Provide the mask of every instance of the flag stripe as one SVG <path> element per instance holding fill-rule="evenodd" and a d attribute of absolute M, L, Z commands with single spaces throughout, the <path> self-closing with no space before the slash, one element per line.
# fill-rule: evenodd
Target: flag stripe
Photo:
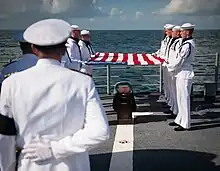
<path fill-rule="evenodd" d="M 91 57 L 91 61 L 96 62 L 105 62 L 110 63 L 108 62 L 112 63 L 123 62 L 128 64 L 126 65 L 153 65 L 162 64 L 164 61 L 164 59 L 160 58 L 160 57 L 149 54 L 144 54 L 146 53 L 141 54 L 133 53 L 103 53 L 97 52 L 95 56 Z"/>

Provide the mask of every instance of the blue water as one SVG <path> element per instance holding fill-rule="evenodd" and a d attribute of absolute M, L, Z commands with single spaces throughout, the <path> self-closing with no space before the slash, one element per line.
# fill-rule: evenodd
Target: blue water
<path fill-rule="evenodd" d="M 124 30 L 117 31 L 105 30 L 103 31 L 91 31 L 93 45 L 95 50 L 98 52 L 120 52 L 151 53 L 157 50 L 160 46 L 160 42 L 163 36 L 163 32 L 156 30 L 150 30 L 122 31 Z M 220 30 L 197 30 L 194 34 L 197 50 L 197 55 L 205 55 L 201 57 L 197 57 L 194 63 L 195 67 L 194 67 L 197 74 L 195 78 L 195 82 L 202 82 L 205 80 L 214 80 L 214 76 L 199 76 L 199 74 L 205 74 L 214 73 L 214 67 L 205 65 L 207 64 L 214 64 L 215 60 L 215 55 L 209 56 L 204 56 L 207 54 L 211 54 L 220 53 Z M 145 67 L 141 68 L 133 67 L 127 67 L 123 69 L 112 69 L 111 74 L 115 76 L 110 80 L 112 85 L 121 80 L 130 81 L 134 88 L 134 92 L 143 91 L 158 91 L 159 87 L 158 85 L 147 85 L 150 84 L 159 84 L 159 76 L 155 77 L 145 76 L 149 74 L 154 75 L 159 74 L 159 69 L 154 67 Z M 10 58 L 14 58 L 20 55 L 21 53 L 17 43 L 12 39 L 12 35 L 17 31 L 0 30 L 0 51 L 1 61 L 7 60 Z M 102 84 L 106 85 L 106 78 L 104 77 L 98 79 L 97 76 L 104 76 L 106 73 L 106 69 L 102 68 L 98 70 L 94 70 L 95 83 L 98 85 Z M 98 88 L 99 92 L 104 93 L 106 90 L 106 88 Z M 204 62 L 205 66 L 198 66 Z"/>

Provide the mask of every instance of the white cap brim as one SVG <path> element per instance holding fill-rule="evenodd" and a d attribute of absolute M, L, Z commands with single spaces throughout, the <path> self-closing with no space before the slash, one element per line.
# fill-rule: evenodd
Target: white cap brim
<path fill-rule="evenodd" d="M 74 30 L 80 31 L 80 29 L 78 25 L 71 25 L 71 29 Z"/>
<path fill-rule="evenodd" d="M 90 35 L 90 32 L 87 30 L 82 30 L 80 34 L 81 36 Z"/>
<path fill-rule="evenodd" d="M 47 20 L 42 20 L 35 23 L 28 27 L 25 31 L 23 36 L 26 41 L 33 44 L 41 46 L 50 46 L 59 44 L 64 42 L 70 37 L 71 33 L 71 28 L 70 24 L 63 20 L 57 19 L 45 19 Z"/>
<path fill-rule="evenodd" d="M 176 26 L 172 24 L 167 24 L 163 26 L 165 27 L 163 28 L 170 30 L 171 30 Z"/>
<path fill-rule="evenodd" d="M 195 27 L 196 26 L 190 23 L 186 23 L 181 26 L 181 30 L 185 30 L 194 29 Z"/>
<path fill-rule="evenodd" d="M 173 27 L 172 31 L 180 31 L 181 29 L 181 27 L 180 26 L 176 26 L 174 27 Z"/>

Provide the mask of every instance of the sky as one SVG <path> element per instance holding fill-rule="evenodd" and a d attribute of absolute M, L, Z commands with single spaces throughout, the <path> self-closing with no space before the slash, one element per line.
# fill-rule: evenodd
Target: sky
<path fill-rule="evenodd" d="M 163 29 L 163 25 L 167 23 L 178 25 L 188 22 L 195 24 L 197 29 L 220 29 L 220 0 L 0 0 L 0 29 L 24 29 L 36 21 L 48 18 L 58 18 L 66 20 L 71 24 L 75 24 L 79 25 L 81 29 L 104 30 L 159 30 Z"/>

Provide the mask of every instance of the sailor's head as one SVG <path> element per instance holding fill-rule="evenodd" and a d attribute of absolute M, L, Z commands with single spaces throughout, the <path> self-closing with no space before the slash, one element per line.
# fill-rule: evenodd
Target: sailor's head
<path fill-rule="evenodd" d="M 80 29 L 78 25 L 73 25 L 71 26 L 72 32 L 71 36 L 74 38 L 80 39 Z"/>
<path fill-rule="evenodd" d="M 31 46 L 31 44 L 26 41 L 25 40 L 23 36 L 23 33 L 25 32 L 22 31 L 18 33 L 13 36 L 14 40 L 18 41 L 20 46 L 20 48 L 23 54 L 33 53 Z"/>
<path fill-rule="evenodd" d="M 171 24 L 165 24 L 164 26 L 164 30 L 167 36 L 171 37 L 172 35 L 172 30 L 175 25 Z"/>
<path fill-rule="evenodd" d="M 194 31 L 195 25 L 194 25 L 190 23 L 186 23 L 182 25 L 181 28 L 181 37 L 184 39 L 192 36 L 192 35 Z"/>
<path fill-rule="evenodd" d="M 179 26 L 175 26 L 174 28 L 173 26 L 172 33 L 172 37 L 175 38 L 179 38 L 180 37 L 180 33 L 181 27 Z"/>
<path fill-rule="evenodd" d="M 65 21 L 58 19 L 45 19 L 47 20 L 42 20 L 35 23 L 30 26 L 25 30 L 24 35 L 23 35 L 25 40 L 30 43 L 33 51 L 39 58 L 52 58 L 60 61 L 62 56 L 65 54 L 66 47 L 65 46 L 67 39 L 70 37 L 71 33 L 71 26 Z"/>
<path fill-rule="evenodd" d="M 87 30 L 82 30 L 80 34 L 81 35 L 81 39 L 85 41 L 88 41 L 89 43 L 90 39 L 90 32 Z"/>

